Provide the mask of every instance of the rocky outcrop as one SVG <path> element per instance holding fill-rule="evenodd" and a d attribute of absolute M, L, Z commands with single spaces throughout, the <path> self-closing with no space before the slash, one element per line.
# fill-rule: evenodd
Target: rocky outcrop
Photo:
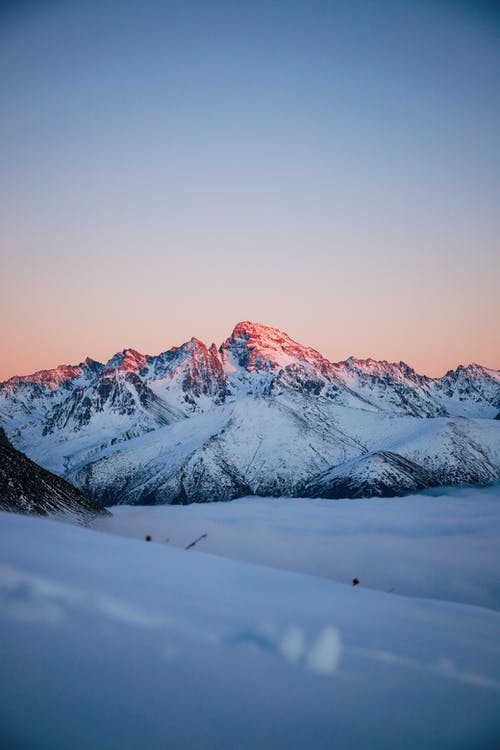
<path fill-rule="evenodd" d="M 99 515 L 109 515 L 109 512 L 66 481 L 40 467 L 11 445 L 6 436 L 4 430 L 0 427 L 0 509 L 24 514 L 47 515 L 51 514 L 68 515 L 81 522 L 87 522 Z"/>

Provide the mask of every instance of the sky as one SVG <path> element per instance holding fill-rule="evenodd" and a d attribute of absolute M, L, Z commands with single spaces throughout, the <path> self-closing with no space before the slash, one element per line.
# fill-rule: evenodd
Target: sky
<path fill-rule="evenodd" d="M 207 343 L 223 341 L 240 319 L 276 326 L 334 361 L 353 356 L 408 362 L 420 372 L 438 376 L 454 366 L 474 361 L 500 370 L 500 210 L 500 15 L 494 3 L 441 0 L 312 0 L 217 2 L 27 0 L 0 4 L 0 379 L 91 357 L 103 361 L 128 346 L 153 355 L 196 336 Z"/>

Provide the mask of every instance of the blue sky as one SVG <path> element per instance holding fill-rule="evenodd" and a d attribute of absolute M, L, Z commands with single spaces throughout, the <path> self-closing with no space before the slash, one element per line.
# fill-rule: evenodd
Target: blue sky
<path fill-rule="evenodd" d="M 276 325 L 335 360 L 351 355 L 404 360 L 433 375 L 471 359 L 500 368 L 497 327 L 499 316 L 499 169 L 500 55 L 498 15 L 489 3 L 441 2 L 105 2 L 84 2 L 9 3 L 0 16 L 0 225 L 4 272 L 1 282 L 3 376 L 82 359 L 87 353 L 101 359 L 128 345 L 152 354 L 192 336 L 220 342 L 240 318 Z"/>

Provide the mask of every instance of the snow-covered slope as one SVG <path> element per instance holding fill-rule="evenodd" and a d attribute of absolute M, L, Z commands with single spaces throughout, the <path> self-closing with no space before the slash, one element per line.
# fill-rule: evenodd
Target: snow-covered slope
<path fill-rule="evenodd" d="M 142 540 L 149 534 L 153 544 L 173 545 L 184 549 L 197 538 L 196 551 L 203 552 L 320 577 L 349 585 L 355 575 L 361 586 L 398 595 L 446 600 L 486 607 L 500 611 L 500 582 L 497 571 L 500 564 L 500 482 L 486 487 L 436 488 L 399 498 L 342 499 L 332 503 L 329 499 L 252 497 L 239 498 L 231 502 L 195 503 L 188 506 L 114 506 L 113 515 L 96 520 L 94 527 Z"/>
<path fill-rule="evenodd" d="M 126 539 L 53 521 L 0 513 L 0 747 L 42 750 L 110 750 L 182 748 L 188 750 L 305 750 L 358 749 L 464 750 L 498 747 L 500 698 L 499 613 L 482 607 L 402 596 L 232 560 L 138 540 Z M 238 538 L 246 526 L 233 525 Z"/>
<path fill-rule="evenodd" d="M 232 498 L 247 494 L 274 495 L 392 495 L 438 484 L 485 483 L 500 477 L 500 383 L 500 373 L 477 365 L 461 366 L 438 379 L 419 375 L 406 364 L 355 360 L 331 363 L 315 350 L 297 343 L 280 330 L 247 321 L 239 323 L 220 347 L 206 345 L 194 338 L 157 356 L 144 355 L 128 348 L 103 364 L 88 359 L 78 365 L 16 377 L 0 385 L 0 420 L 14 445 L 48 469 L 68 479 L 103 503 L 180 503 Z"/>

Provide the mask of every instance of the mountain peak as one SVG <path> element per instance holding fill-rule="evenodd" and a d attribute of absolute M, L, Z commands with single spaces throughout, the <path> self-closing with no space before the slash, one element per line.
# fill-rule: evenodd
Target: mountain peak
<path fill-rule="evenodd" d="M 123 359 L 120 365 L 120 370 L 125 371 L 123 370 L 136 372 L 144 367 L 146 363 L 146 356 L 131 348 L 130 348 L 123 351 Z"/>
<path fill-rule="evenodd" d="M 127 348 L 116 354 L 106 363 L 106 371 L 117 370 L 121 372 L 137 372 L 145 366 L 147 360 L 146 356 L 131 348 Z"/>
<path fill-rule="evenodd" d="M 276 328 L 260 323 L 253 322 L 248 320 L 237 323 L 234 328 L 231 337 L 232 339 L 241 338 L 270 337 L 289 338 L 286 333 Z"/>
<path fill-rule="evenodd" d="M 192 336 L 188 343 L 195 349 L 203 349 L 203 350 L 207 349 L 207 347 L 205 343 L 196 337 Z"/>
<path fill-rule="evenodd" d="M 169 355 L 169 353 L 191 355 L 196 352 L 200 350 L 204 351 L 207 350 L 205 343 L 196 337 L 193 336 L 188 340 L 178 346 L 174 346 L 159 356 Z"/>
<path fill-rule="evenodd" d="M 220 350 L 224 361 L 227 362 L 227 354 L 231 353 L 236 356 L 237 361 L 249 371 L 264 369 L 280 369 L 295 364 L 299 361 L 321 366 L 330 365 L 316 350 L 302 345 L 292 339 L 284 332 L 277 328 L 250 321 L 242 321 L 236 325 L 231 335 L 222 345 Z"/>

